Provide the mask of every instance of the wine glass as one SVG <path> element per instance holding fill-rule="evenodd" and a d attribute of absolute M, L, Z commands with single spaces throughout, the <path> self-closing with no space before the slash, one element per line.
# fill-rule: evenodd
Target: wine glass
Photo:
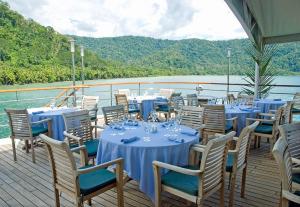
<path fill-rule="evenodd" d="M 145 136 L 143 136 L 143 140 L 146 142 L 152 141 L 151 140 L 149 135 L 150 133 L 150 124 L 146 122 L 143 122 L 144 132 L 145 130 Z"/>

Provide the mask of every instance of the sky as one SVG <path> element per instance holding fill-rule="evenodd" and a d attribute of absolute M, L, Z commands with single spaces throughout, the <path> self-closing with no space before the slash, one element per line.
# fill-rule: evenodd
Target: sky
<path fill-rule="evenodd" d="M 145 36 L 164 39 L 180 39 L 195 38 L 213 40 L 221 40 L 247 37 L 241 25 L 223 0 L 6 0 L 12 9 L 17 11 L 27 18 L 30 18 L 45 26 L 50 26 L 60 33 L 82 36 L 97 37 L 112 37 L 129 35 L 140 36 Z"/>

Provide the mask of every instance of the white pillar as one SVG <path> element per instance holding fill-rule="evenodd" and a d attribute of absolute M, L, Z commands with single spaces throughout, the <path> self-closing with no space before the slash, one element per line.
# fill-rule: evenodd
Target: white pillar
<path fill-rule="evenodd" d="M 256 62 L 255 65 L 255 80 L 254 93 L 254 97 L 257 98 L 261 98 L 257 96 L 259 95 L 258 92 L 260 82 L 259 77 L 259 66 Z"/>

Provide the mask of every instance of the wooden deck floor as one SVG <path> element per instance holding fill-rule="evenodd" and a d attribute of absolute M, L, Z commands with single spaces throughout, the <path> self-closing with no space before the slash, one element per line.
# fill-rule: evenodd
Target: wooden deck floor
<path fill-rule="evenodd" d="M 36 154 L 37 160 L 35 165 L 31 161 L 31 154 L 26 154 L 21 148 L 23 143 L 19 143 L 17 151 L 17 155 L 18 161 L 14 163 L 10 144 L 0 144 L 0 207 L 11 206 L 54 206 L 54 197 L 51 174 L 45 149 L 41 147 L 36 148 Z M 240 206 L 244 207 L 251 206 L 278 206 L 279 198 L 279 191 L 280 187 L 279 176 L 276 163 L 268 157 L 269 145 L 264 145 L 259 149 L 251 149 L 250 154 L 247 180 L 246 191 L 246 197 L 243 199 L 239 197 L 240 183 L 239 185 L 240 175 L 238 179 L 235 198 L 235 206 Z M 134 181 L 130 181 L 124 187 L 125 206 L 131 206 L 140 207 L 153 205 L 149 199 L 138 189 L 138 184 Z M 93 206 L 116 206 L 116 190 L 111 190 L 93 199 Z M 164 206 L 173 206 L 177 207 L 188 206 L 186 202 L 183 200 L 168 194 L 164 194 L 163 201 Z M 218 206 L 218 201 L 219 195 L 217 193 L 204 202 L 205 206 Z M 73 206 L 72 199 L 62 193 L 61 202 L 62 206 Z M 226 205 L 227 206 L 228 191 L 226 188 Z M 189 206 L 196 206 L 193 204 L 189 204 Z"/>

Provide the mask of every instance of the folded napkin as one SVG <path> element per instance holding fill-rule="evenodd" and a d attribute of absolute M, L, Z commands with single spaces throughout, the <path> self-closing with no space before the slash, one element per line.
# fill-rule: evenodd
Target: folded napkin
<path fill-rule="evenodd" d="M 124 130 L 124 127 L 120 125 L 110 125 L 110 128 L 118 130 Z"/>
<path fill-rule="evenodd" d="M 253 108 L 248 107 L 246 108 L 240 108 L 241 111 L 249 111 L 249 112 L 253 111 Z"/>
<path fill-rule="evenodd" d="M 281 101 L 283 100 L 279 98 L 277 99 L 273 99 L 273 101 Z"/>
<path fill-rule="evenodd" d="M 165 122 L 160 125 L 163 127 L 172 126 L 174 124 L 171 122 Z"/>
<path fill-rule="evenodd" d="M 174 142 L 180 143 L 184 143 L 186 141 L 184 139 L 180 138 L 168 137 L 168 140 Z"/>
<path fill-rule="evenodd" d="M 127 120 L 125 123 L 125 125 L 130 126 L 138 126 L 138 122 L 133 120 Z"/>
<path fill-rule="evenodd" d="M 35 111 L 37 112 L 32 112 L 32 115 L 35 115 L 40 114 L 45 112 L 43 111 Z"/>
<path fill-rule="evenodd" d="M 194 136 L 198 134 L 198 131 L 194 129 L 190 129 L 186 128 L 187 129 L 183 129 L 179 132 L 182 134 L 190 136 Z"/>
<path fill-rule="evenodd" d="M 136 136 L 129 138 L 121 139 L 121 143 L 122 142 L 125 144 L 133 142 L 139 140 L 140 138 Z"/>

